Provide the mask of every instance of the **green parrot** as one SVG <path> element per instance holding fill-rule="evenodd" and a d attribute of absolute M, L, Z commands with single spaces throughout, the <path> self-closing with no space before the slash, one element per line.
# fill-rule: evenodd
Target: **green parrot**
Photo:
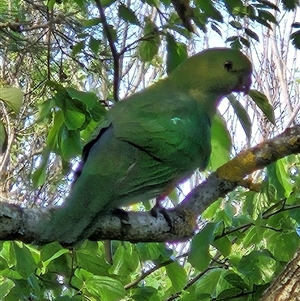
<path fill-rule="evenodd" d="M 252 66 L 248 58 L 239 51 L 227 48 L 210 48 L 187 59 L 167 77 L 115 104 L 109 112 L 106 119 L 97 130 L 92 139 L 83 149 L 82 161 L 78 170 L 70 193 L 63 205 L 53 213 L 52 219 L 43 226 L 42 238 L 56 240 L 65 244 L 72 245 L 90 236 L 95 229 L 96 222 L 106 213 L 122 206 L 167 195 L 175 186 L 189 177 L 198 167 L 201 171 L 207 166 L 211 151 L 211 120 L 221 99 L 232 92 L 249 92 L 251 82 Z"/>

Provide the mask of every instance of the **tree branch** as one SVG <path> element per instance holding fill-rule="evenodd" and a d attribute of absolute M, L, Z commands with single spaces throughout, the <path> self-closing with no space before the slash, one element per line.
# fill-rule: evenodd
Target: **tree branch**
<path fill-rule="evenodd" d="M 119 100 L 119 95 L 118 97 L 120 80 L 120 75 L 119 60 L 120 56 L 118 52 L 114 43 L 112 35 L 109 28 L 102 4 L 101 5 L 101 0 L 95 0 L 96 5 L 99 11 L 104 32 L 106 36 L 112 53 L 114 65 L 114 71 L 113 88 L 114 100 L 117 101 Z"/>
<path fill-rule="evenodd" d="M 106 239 L 123 240 L 134 242 L 154 242 L 177 241 L 184 240 L 190 237 L 194 234 L 196 223 L 195 224 L 196 217 L 200 214 L 211 204 L 220 197 L 231 191 L 244 181 L 244 177 L 254 171 L 262 168 L 279 159 L 291 154 L 300 153 L 300 125 L 286 130 L 281 134 L 254 147 L 242 152 L 236 157 L 222 166 L 215 172 L 210 175 L 207 180 L 192 190 L 187 196 L 182 203 L 172 209 L 166 210 L 168 217 L 166 221 L 165 214 L 160 213 L 155 217 L 149 212 L 125 212 L 121 215 L 119 211 L 106 215 L 99 221 L 97 229 L 89 239 L 92 240 L 102 240 Z M 27 243 L 36 243 L 40 244 L 49 243 L 49 240 L 45 241 L 36 226 L 43 220 L 50 219 L 53 211 L 61 209 L 59 207 L 55 208 L 31 209 L 23 208 L 7 203 L 0 203 L 0 240 L 12 240 L 17 239 Z"/>

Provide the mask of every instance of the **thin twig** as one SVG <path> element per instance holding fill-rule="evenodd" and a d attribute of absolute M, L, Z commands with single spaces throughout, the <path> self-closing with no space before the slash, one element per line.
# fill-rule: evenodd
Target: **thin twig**
<path fill-rule="evenodd" d="M 99 11 L 100 16 L 105 34 L 109 43 L 109 44 L 112 54 L 114 65 L 114 71 L 113 90 L 114 100 L 117 101 L 119 100 L 118 93 L 119 93 L 120 75 L 119 60 L 120 56 L 118 52 L 114 43 L 113 38 L 109 29 L 109 27 L 104 11 L 103 7 L 100 0 L 95 0 L 96 5 Z"/>

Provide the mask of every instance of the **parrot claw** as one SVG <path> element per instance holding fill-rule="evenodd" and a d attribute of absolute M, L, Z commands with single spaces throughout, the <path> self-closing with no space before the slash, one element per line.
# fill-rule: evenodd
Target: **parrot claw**
<path fill-rule="evenodd" d="M 157 218 L 159 214 L 162 214 L 166 221 L 167 221 L 168 225 L 170 227 L 170 231 L 171 233 L 173 228 L 172 219 L 170 217 L 170 216 L 167 209 L 162 206 L 161 205 L 159 201 L 158 201 L 154 207 L 150 210 L 151 215 L 156 218 Z"/>
<path fill-rule="evenodd" d="M 118 208 L 115 209 L 111 212 L 115 215 L 121 220 L 122 224 L 129 224 L 129 217 L 128 212 L 122 209 Z"/>

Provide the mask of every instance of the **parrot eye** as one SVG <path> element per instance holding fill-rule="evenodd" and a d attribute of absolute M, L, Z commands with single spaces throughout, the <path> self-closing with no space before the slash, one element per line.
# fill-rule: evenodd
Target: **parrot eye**
<path fill-rule="evenodd" d="M 228 71 L 232 70 L 233 64 L 233 62 L 229 60 L 224 63 L 224 68 Z"/>

